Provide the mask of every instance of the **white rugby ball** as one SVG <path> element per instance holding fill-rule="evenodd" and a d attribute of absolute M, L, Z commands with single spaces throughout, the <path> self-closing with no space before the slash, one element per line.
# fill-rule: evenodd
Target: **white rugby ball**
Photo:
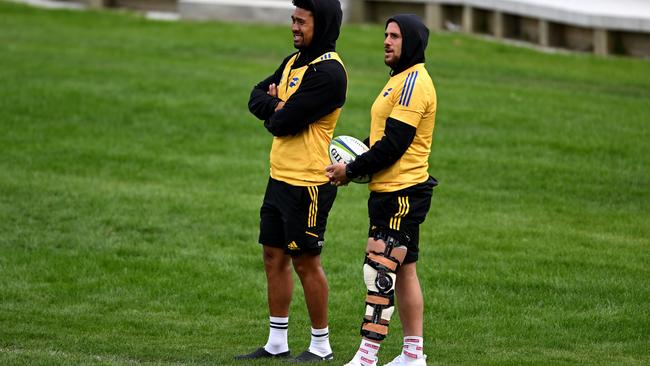
<path fill-rule="evenodd" d="M 348 164 L 356 159 L 357 157 L 370 149 L 361 141 L 351 136 L 341 135 L 332 139 L 329 146 L 329 153 L 330 159 L 333 164 L 340 163 Z M 363 176 L 352 179 L 351 181 L 357 183 L 369 183 L 372 178 L 368 175 Z"/>

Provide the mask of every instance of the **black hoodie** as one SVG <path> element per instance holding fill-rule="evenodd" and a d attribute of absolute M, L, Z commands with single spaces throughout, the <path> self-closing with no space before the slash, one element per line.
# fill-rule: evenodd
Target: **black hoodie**
<path fill-rule="evenodd" d="M 275 73 L 259 83 L 252 90 L 248 104 L 250 112 L 260 119 L 265 121 L 264 126 L 275 136 L 280 136 L 296 134 L 312 123 L 327 115 L 336 109 L 342 107 L 346 99 L 347 77 L 343 66 L 335 60 L 327 60 L 311 66 L 305 73 L 299 89 L 288 99 L 281 110 L 273 111 L 281 99 L 267 95 L 269 85 L 273 83 L 279 84 L 285 66 L 288 60 L 297 53 L 293 53 L 285 58 Z M 338 0 L 309 0 L 313 4 L 314 28 L 314 35 L 309 46 L 299 50 L 299 56 L 291 68 L 298 68 L 308 64 L 324 53 L 335 50 L 342 20 L 342 13 L 340 4 Z"/>
<path fill-rule="evenodd" d="M 384 136 L 372 146 L 369 151 L 361 155 L 346 167 L 346 175 L 350 178 L 373 174 L 390 166 L 399 160 L 412 143 L 416 133 L 416 128 L 403 122 L 389 117 L 386 122 Z M 415 14 L 400 14 L 387 19 L 386 28 L 391 21 L 397 23 L 402 34 L 402 46 L 400 58 L 397 64 L 391 68 L 391 76 L 396 75 L 415 65 L 425 61 L 425 52 L 428 42 L 429 30 Z"/>
<path fill-rule="evenodd" d="M 310 45 L 306 48 L 300 50 L 300 55 L 294 64 L 292 68 L 298 68 L 307 64 L 323 54 L 330 51 L 335 51 L 336 43 L 340 33 L 340 29 L 342 21 L 342 11 L 338 0 L 307 0 L 312 4 L 314 17 L 314 34 Z"/>
<path fill-rule="evenodd" d="M 402 46 L 400 58 L 397 64 L 392 69 L 391 75 L 395 75 L 417 64 L 425 62 L 425 51 L 428 44 L 429 30 L 415 14 L 400 14 L 388 19 L 385 28 L 391 22 L 395 22 L 399 27 L 402 34 Z"/>

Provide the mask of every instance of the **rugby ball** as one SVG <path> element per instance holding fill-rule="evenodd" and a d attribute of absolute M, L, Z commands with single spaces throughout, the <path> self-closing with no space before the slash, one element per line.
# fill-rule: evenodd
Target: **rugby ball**
<path fill-rule="evenodd" d="M 363 142 L 351 136 L 341 135 L 332 139 L 329 146 L 329 153 L 330 159 L 333 164 L 340 163 L 348 164 L 356 159 L 356 157 L 368 151 L 369 149 Z M 368 175 L 363 176 L 352 179 L 351 181 L 357 183 L 369 183 L 372 178 Z"/>

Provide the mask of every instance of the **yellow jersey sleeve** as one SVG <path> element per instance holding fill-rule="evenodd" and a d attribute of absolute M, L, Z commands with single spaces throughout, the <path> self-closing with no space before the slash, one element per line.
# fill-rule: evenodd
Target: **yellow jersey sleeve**
<path fill-rule="evenodd" d="M 393 118 L 417 128 L 424 115 L 430 108 L 431 99 L 430 96 L 430 91 L 426 82 L 422 82 L 427 76 L 422 76 L 420 71 L 416 69 L 408 74 L 399 92 L 394 94 L 396 101 L 389 117 Z"/>

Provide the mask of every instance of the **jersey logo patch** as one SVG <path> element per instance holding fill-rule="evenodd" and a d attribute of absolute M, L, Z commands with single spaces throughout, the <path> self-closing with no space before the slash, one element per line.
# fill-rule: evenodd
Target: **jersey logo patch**
<path fill-rule="evenodd" d="M 327 59 L 331 59 L 331 57 L 332 57 L 330 53 L 327 53 L 325 54 L 320 57 L 320 61 L 327 60 Z"/>
<path fill-rule="evenodd" d="M 297 83 L 299 80 L 299 78 L 297 77 L 293 77 L 295 78 L 292 78 L 289 84 L 289 87 L 293 87 L 297 85 Z"/>
<path fill-rule="evenodd" d="M 386 97 L 393 89 L 394 88 L 389 88 L 383 93 L 383 97 Z"/>
<path fill-rule="evenodd" d="M 399 104 L 403 106 L 409 106 L 411 99 L 412 94 L 419 71 L 415 71 L 408 74 L 403 88 L 400 97 Z"/>

